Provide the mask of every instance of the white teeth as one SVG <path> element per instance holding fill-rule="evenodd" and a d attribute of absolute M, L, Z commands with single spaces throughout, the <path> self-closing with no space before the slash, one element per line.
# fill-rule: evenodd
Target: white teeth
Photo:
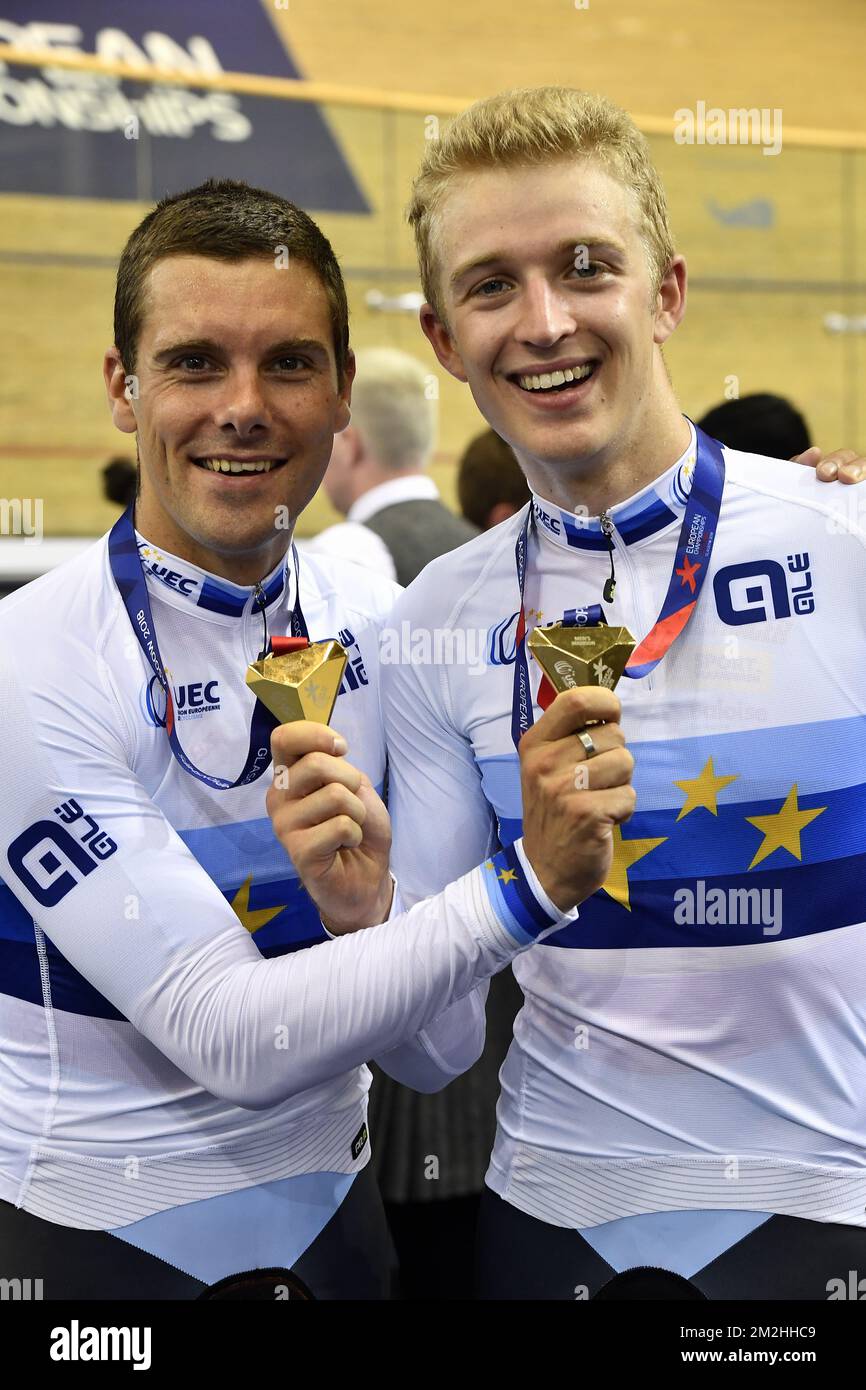
<path fill-rule="evenodd" d="M 242 462 L 223 459 L 206 459 L 202 461 L 204 467 L 210 471 L 236 474 L 240 473 L 269 472 L 274 465 L 274 460 L 265 460 Z"/>
<path fill-rule="evenodd" d="M 526 390 L 544 390 L 554 386 L 559 386 L 568 382 L 584 380 L 592 371 L 592 364 L 587 363 L 574 369 L 562 369 L 549 374 L 519 376 L 518 381 L 520 386 Z"/>

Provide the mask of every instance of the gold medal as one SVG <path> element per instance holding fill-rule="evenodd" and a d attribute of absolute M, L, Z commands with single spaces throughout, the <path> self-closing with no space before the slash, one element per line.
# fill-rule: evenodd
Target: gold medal
<path fill-rule="evenodd" d="M 527 646 L 541 667 L 554 690 L 558 693 L 574 687 L 593 686 L 614 690 L 637 643 L 628 628 L 599 625 L 581 627 L 553 624 L 534 628 L 527 638 Z"/>
<path fill-rule="evenodd" d="M 337 640 L 310 643 L 280 654 L 271 653 L 247 667 L 246 683 L 281 724 L 306 719 L 327 724 L 330 719 L 347 661 L 346 651 Z"/>

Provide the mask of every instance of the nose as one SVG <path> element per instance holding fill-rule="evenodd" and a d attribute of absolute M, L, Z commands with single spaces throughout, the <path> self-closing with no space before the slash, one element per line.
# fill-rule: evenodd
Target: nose
<path fill-rule="evenodd" d="M 267 431 L 270 427 L 270 415 L 257 369 L 252 365 L 250 368 L 235 368 L 226 377 L 224 387 L 215 410 L 215 420 L 220 429 L 231 429 L 240 437 L 248 437 L 261 430 Z"/>
<path fill-rule="evenodd" d="M 527 281 L 522 298 L 518 336 L 525 344 L 548 349 L 564 338 L 574 334 L 577 324 L 572 300 L 544 276 L 536 276 Z"/>

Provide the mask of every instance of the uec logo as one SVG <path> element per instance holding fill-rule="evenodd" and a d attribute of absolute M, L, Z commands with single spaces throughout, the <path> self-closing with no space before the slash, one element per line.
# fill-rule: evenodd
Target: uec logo
<path fill-rule="evenodd" d="M 219 708 L 218 679 L 205 682 L 194 682 L 187 685 L 171 686 L 176 717 L 198 710 Z M 146 719 L 156 727 L 165 727 L 165 698 L 161 684 L 156 676 L 152 676 L 145 687 L 143 694 L 143 706 Z"/>

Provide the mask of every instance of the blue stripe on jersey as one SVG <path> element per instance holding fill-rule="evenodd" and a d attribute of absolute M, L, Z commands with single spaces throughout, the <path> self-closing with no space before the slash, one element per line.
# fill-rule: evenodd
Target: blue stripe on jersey
<path fill-rule="evenodd" d="M 727 806 L 719 804 L 715 815 L 702 805 L 678 820 L 680 808 L 635 813 L 622 830 L 623 840 L 661 840 L 628 867 L 629 882 L 682 875 L 713 876 L 746 874 L 753 876 L 775 872 L 796 865 L 832 863 L 866 853 L 866 784 L 805 795 L 798 786 L 794 814 L 818 810 L 819 814 L 788 838 L 781 835 L 785 819 L 782 813 L 793 784 L 783 784 L 783 789 L 768 800 L 743 801 Z M 499 820 L 500 844 L 511 844 L 523 831 L 519 817 L 499 815 L 499 807 L 494 804 Z M 774 826 L 785 842 L 771 849 Z"/>
<path fill-rule="evenodd" d="M 652 506 L 643 508 L 633 519 L 625 516 L 616 518 L 615 526 L 628 545 L 644 539 L 676 521 L 679 517 L 657 496 Z"/>
<path fill-rule="evenodd" d="M 254 883 L 249 887 L 248 910 L 251 914 L 274 908 L 282 909 L 266 923 L 251 930 L 252 939 L 264 956 L 279 955 L 329 939 L 323 929 L 318 910 L 298 879 L 293 877 L 273 882 Z M 237 885 L 232 889 L 223 891 L 230 905 L 242 885 Z"/>
<path fill-rule="evenodd" d="M 577 526 L 567 514 L 560 513 L 563 530 L 571 547 L 591 551 L 605 551 L 609 549 L 607 541 L 598 523 L 590 523 L 586 526 Z"/>
<path fill-rule="evenodd" d="M 297 878 L 286 878 L 270 883 L 252 884 L 249 890 L 248 907 L 250 914 L 278 906 L 282 911 L 249 933 L 263 957 L 273 958 L 329 940 L 322 927 L 318 911 Z M 39 1006 L 44 1004 L 42 981 L 32 918 L 8 887 L 0 881 L 0 992 Z M 46 937 L 46 947 L 51 1003 L 54 1008 L 91 1017 L 124 1021 L 125 1017 L 79 973 Z M 236 883 L 225 895 L 230 904 L 241 885 Z"/>
<path fill-rule="evenodd" d="M 239 595 L 216 584 L 211 579 L 205 579 L 202 584 L 197 605 L 209 611 L 232 616 L 239 616 L 243 613 L 249 594 Z"/>
<path fill-rule="evenodd" d="M 620 853 L 618 876 L 611 879 L 613 892 L 601 890 L 582 906 L 579 922 L 561 930 L 544 945 L 593 949 L 743 945 L 794 938 L 843 928 L 861 920 L 866 890 L 866 778 L 854 785 L 826 786 L 834 781 L 846 783 L 866 771 L 866 720 L 860 717 L 821 724 L 700 739 L 634 745 L 639 808 L 621 832 L 622 845 L 645 840 L 638 857 Z M 516 755 L 480 762 L 484 792 L 498 817 L 500 842 L 508 846 L 521 834 L 519 764 Z M 710 756 L 715 776 L 737 776 L 718 791 L 716 813 L 699 803 L 682 815 L 690 793 L 674 781 L 696 782 Z M 736 759 L 719 750 L 726 742 L 740 753 Z"/>
<path fill-rule="evenodd" d="M 631 545 L 652 535 L 678 520 L 678 516 L 657 493 L 653 493 L 619 512 L 613 519 L 616 529 L 625 544 Z M 563 533 L 572 548 L 588 551 L 606 551 L 609 547 L 598 520 L 594 518 L 581 519 L 578 523 L 568 512 L 560 511 L 556 514 Z M 544 508 L 538 508 L 540 523 L 544 525 Z"/>
<path fill-rule="evenodd" d="M 493 908 L 501 923 L 513 938 L 522 944 L 534 941 L 542 930 L 552 925 L 556 919 L 550 916 L 538 901 L 528 884 L 516 850 L 510 845 L 485 863 L 480 870 Z"/>
<path fill-rule="evenodd" d="M 224 892 L 233 891 L 252 873 L 254 886 L 267 882 L 285 884 L 298 879 L 290 860 L 274 833 L 269 816 L 261 816 L 253 819 L 189 829 L 178 828 L 177 832 L 186 846 L 214 883 Z M 375 790 L 382 796 L 381 783 Z"/>
<path fill-rule="evenodd" d="M 197 600 L 197 606 L 219 613 L 234 616 L 242 615 L 250 596 L 249 592 L 237 591 L 227 586 L 221 585 L 211 578 L 204 578 Z M 263 588 L 267 605 L 282 592 L 286 579 L 286 565 L 280 569 Z"/>
<path fill-rule="evenodd" d="M 769 882 L 753 873 L 720 877 L 683 875 L 667 880 L 629 882 L 629 909 L 601 889 L 580 906 L 580 918 L 540 944 L 547 946 L 591 949 L 728 947 L 784 941 L 839 929 L 862 922 L 866 890 L 866 853 L 852 858 L 776 871 Z"/>
<path fill-rule="evenodd" d="M 0 992 L 39 1006 L 44 1006 L 42 982 L 33 919 L 6 885 L 0 882 Z M 92 1017 L 122 1021 L 125 1017 L 75 970 L 49 939 L 45 937 L 48 972 L 52 1002 L 55 1008 Z"/>
<path fill-rule="evenodd" d="M 850 718 L 677 739 L 627 742 L 637 762 L 633 779 L 641 812 L 674 808 L 676 814 L 685 802 L 686 794 L 674 782 L 698 777 L 711 757 L 715 775 L 737 777 L 718 792 L 718 808 L 741 801 L 783 797 L 795 781 L 802 795 L 821 795 L 828 789 L 866 785 L 866 715 Z M 515 752 L 477 760 L 486 798 L 500 817 L 515 819 L 521 816 L 519 762 Z"/>

